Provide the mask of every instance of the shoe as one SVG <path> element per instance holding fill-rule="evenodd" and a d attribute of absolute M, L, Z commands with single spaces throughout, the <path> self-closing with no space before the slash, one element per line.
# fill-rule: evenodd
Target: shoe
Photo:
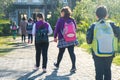
<path fill-rule="evenodd" d="M 56 69 L 59 69 L 59 65 L 58 67 L 57 63 L 54 63 L 54 67 L 55 65 Z"/>
<path fill-rule="evenodd" d="M 40 68 L 35 66 L 33 70 L 40 70 L 38 69 Z"/>
<path fill-rule="evenodd" d="M 43 73 L 46 73 L 47 71 L 44 67 L 43 69 Z"/>
<path fill-rule="evenodd" d="M 69 71 L 71 72 L 75 72 L 76 70 L 76 68 L 73 68 Z"/>

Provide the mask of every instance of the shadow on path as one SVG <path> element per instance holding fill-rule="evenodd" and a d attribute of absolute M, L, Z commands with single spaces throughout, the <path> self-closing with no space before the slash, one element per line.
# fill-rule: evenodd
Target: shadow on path
<path fill-rule="evenodd" d="M 46 73 L 42 72 L 39 74 L 31 77 L 27 80 L 34 80 L 39 77 L 43 75 L 44 74 Z M 41 79 L 40 78 L 40 80 L 41 80 Z"/>
<path fill-rule="evenodd" d="M 57 75 L 58 71 L 56 70 L 55 70 L 50 74 L 52 75 L 45 76 L 47 77 L 43 80 L 70 80 L 70 78 L 68 76 L 72 75 L 72 73 L 68 74 L 69 75 L 59 76 Z"/>
<path fill-rule="evenodd" d="M 38 70 L 33 70 L 33 71 L 26 74 L 27 75 L 22 76 L 16 80 L 30 80 L 32 79 L 28 78 Z"/>
<path fill-rule="evenodd" d="M 0 48 L 0 52 L 1 54 L 0 53 L 1 56 L 6 54 L 14 50 L 19 49 L 23 49 L 28 48 L 33 46 L 35 45 L 29 45 L 26 43 L 10 43 L 9 45 L 8 43 L 8 47 L 10 45 L 13 47 L 9 48 Z"/>

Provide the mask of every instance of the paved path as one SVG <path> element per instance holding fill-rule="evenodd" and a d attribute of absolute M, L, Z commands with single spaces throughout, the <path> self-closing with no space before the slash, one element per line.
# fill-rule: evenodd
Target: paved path
<path fill-rule="evenodd" d="M 57 58 L 58 50 L 56 46 L 57 44 L 53 42 L 51 42 L 49 48 L 49 53 L 48 66 L 47 73 L 43 74 L 41 69 L 41 67 L 39 71 L 34 71 L 32 70 L 35 62 L 35 52 L 34 45 L 28 45 L 23 44 L 15 45 L 15 49 L 8 54 L 8 55 L 1 57 L 0 58 L 0 80 L 95 80 L 94 77 L 95 75 L 93 63 L 92 56 L 88 54 L 81 49 L 79 48 L 75 48 L 75 50 L 77 61 L 76 63 L 77 67 L 77 72 L 73 74 L 72 74 L 69 72 L 71 67 L 71 63 L 67 50 L 66 51 L 64 55 L 63 59 L 61 63 L 60 68 L 58 71 L 54 70 L 54 68 L 53 64 L 56 60 Z M 112 80 L 120 80 L 120 67 L 112 65 L 113 76 Z"/>

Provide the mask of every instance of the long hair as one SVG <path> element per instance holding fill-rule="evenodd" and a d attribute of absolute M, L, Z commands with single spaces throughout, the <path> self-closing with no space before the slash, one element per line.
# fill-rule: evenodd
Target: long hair
<path fill-rule="evenodd" d="M 62 12 L 64 12 L 64 18 L 69 18 L 71 16 L 72 12 L 70 8 L 71 7 L 65 6 L 67 7 L 63 7 L 61 11 Z"/>

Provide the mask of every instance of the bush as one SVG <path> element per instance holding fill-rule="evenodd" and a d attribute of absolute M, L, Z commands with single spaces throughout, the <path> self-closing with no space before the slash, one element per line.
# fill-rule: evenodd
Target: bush
<path fill-rule="evenodd" d="M 82 44 L 86 41 L 86 37 L 85 34 L 81 33 L 77 33 L 78 40 L 79 42 L 80 47 L 81 45 Z"/>
<path fill-rule="evenodd" d="M 0 36 L 9 36 L 11 34 L 10 31 L 10 24 L 8 23 L 4 24 L 0 24 Z"/>
<path fill-rule="evenodd" d="M 113 63 L 117 64 L 115 65 L 120 65 L 120 56 L 116 56 L 113 61 Z"/>

